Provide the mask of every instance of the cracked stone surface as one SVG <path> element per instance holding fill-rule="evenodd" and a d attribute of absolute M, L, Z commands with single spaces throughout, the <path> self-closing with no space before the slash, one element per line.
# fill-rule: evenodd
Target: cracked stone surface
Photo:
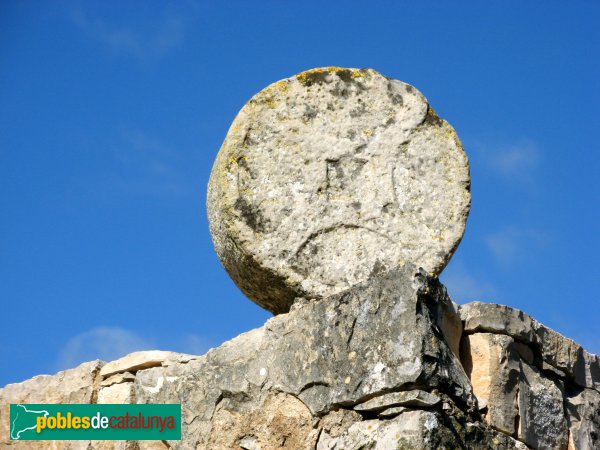
<path fill-rule="evenodd" d="M 207 202 L 209 222 L 215 248 L 225 268 L 242 291 L 253 301 L 276 314 L 288 311 L 295 297 L 319 298 L 340 292 L 368 278 L 372 273 L 412 263 L 436 275 L 444 268 L 462 238 L 470 205 L 470 181 L 467 157 L 453 128 L 435 114 L 425 98 L 417 89 L 400 81 L 387 78 L 372 69 L 329 68 L 310 70 L 271 85 L 254 96 L 237 115 L 217 156 L 210 178 Z"/>
<path fill-rule="evenodd" d="M 212 427 L 205 446 L 200 448 L 215 449 L 244 449 L 251 450 L 284 448 L 302 450 L 314 450 L 319 432 L 313 428 L 313 419 L 307 407 L 295 397 L 284 393 L 273 393 L 267 395 L 263 403 L 257 408 L 248 408 L 243 398 L 236 402 L 231 398 L 229 402 L 223 402 L 215 412 L 212 421 Z"/>
<path fill-rule="evenodd" d="M 419 386 L 443 390 L 458 401 L 475 410 L 470 385 L 458 359 L 451 350 L 436 319 L 445 316 L 437 310 L 453 307 L 444 289 L 437 281 L 407 265 L 403 268 L 378 275 L 344 292 L 319 301 L 308 302 L 294 307 L 289 313 L 273 317 L 261 328 L 242 335 L 205 355 L 184 365 L 152 368 L 138 372 L 136 379 L 136 398 L 141 402 L 183 403 L 184 441 L 183 446 L 206 448 L 208 436 L 230 433 L 232 415 L 248 416 L 261 409 L 269 392 L 278 391 L 295 397 L 304 404 L 312 417 L 320 417 L 341 408 L 351 409 L 354 405 L 390 392 L 414 389 Z M 437 398 L 425 391 L 414 397 L 405 395 L 409 404 L 436 404 Z M 218 423 L 214 422 L 216 417 L 224 419 Z"/>
<path fill-rule="evenodd" d="M 457 449 L 461 448 L 480 449 L 527 450 L 527 446 L 506 435 L 472 424 L 460 424 L 444 417 L 437 412 L 407 409 L 391 420 L 380 420 L 372 419 L 354 423 L 346 432 L 335 438 L 324 433 L 320 436 L 316 450 L 362 450 L 366 449 L 379 450 L 402 449 Z"/>
<path fill-rule="evenodd" d="M 519 409 L 520 417 L 518 433 L 518 438 L 530 446 L 537 449 L 550 449 L 561 450 L 566 448 L 568 439 L 568 428 L 563 405 L 564 390 L 560 381 L 545 377 L 541 373 L 536 367 L 521 362 L 521 378 L 519 386 Z"/>
<path fill-rule="evenodd" d="M 524 312 L 507 306 L 480 302 L 474 302 L 460 306 L 459 313 L 464 325 L 465 334 L 484 332 L 509 335 L 519 342 L 532 346 L 538 356 L 540 369 L 553 372 L 558 376 L 569 380 L 582 387 L 600 390 L 600 357 L 586 351 L 577 343 L 540 323 Z M 533 352 L 528 355 L 522 355 L 526 359 L 533 359 Z M 516 349 L 530 353 L 521 346 Z"/>
<path fill-rule="evenodd" d="M 517 399 L 520 372 L 519 357 L 513 340 L 510 336 L 485 333 L 479 333 L 463 337 L 462 348 L 463 352 L 462 357 L 463 366 L 472 383 L 474 393 L 478 401 L 479 408 L 485 411 L 484 418 L 490 426 L 509 435 L 516 434 L 517 418 L 519 414 Z"/>
<path fill-rule="evenodd" d="M 100 371 L 100 375 L 105 378 L 115 374 L 124 373 L 128 371 L 135 371 L 156 366 L 165 366 L 180 362 L 187 362 L 197 356 L 173 352 L 165 351 L 152 350 L 150 351 L 140 351 L 129 354 L 123 357 L 105 364 Z"/>
<path fill-rule="evenodd" d="M 570 430 L 568 446 L 568 450 L 600 448 L 600 392 L 595 390 L 572 386 L 567 392 L 565 407 L 568 413 L 567 419 Z"/>
<path fill-rule="evenodd" d="M 155 351 L 133 353 L 110 363 L 96 361 L 50 376 L 41 376 L 0 389 L 0 447 L 19 449 L 151 450 L 182 449 L 378 449 L 398 448 L 536 449 L 585 450 L 600 447 L 600 397 L 594 363 L 598 358 L 519 311 L 500 305 L 470 304 L 457 309 L 438 280 L 409 265 L 383 273 L 379 273 L 345 291 L 321 300 L 297 301 L 289 312 L 270 318 L 263 327 L 247 332 L 201 356 Z M 8 403 L 67 403 L 128 402 L 147 403 L 182 403 L 182 441 L 50 441 L 7 442 Z M 455 356 L 458 345 L 463 364 Z"/>
<path fill-rule="evenodd" d="M 421 390 L 409 390 L 411 391 L 394 392 L 382 395 L 371 399 L 358 405 L 353 408 L 357 411 L 381 411 L 385 410 L 389 407 L 396 406 L 417 406 L 427 408 L 435 405 L 440 402 L 440 398 L 434 394 Z"/>
<path fill-rule="evenodd" d="M 523 312 L 507 306 L 474 302 L 458 308 L 464 324 L 464 332 L 461 343 L 461 358 L 484 418 L 491 427 L 518 438 L 533 449 L 579 449 L 598 448 L 600 444 L 600 394 L 598 390 L 600 379 L 598 356 L 588 353 L 578 344 L 542 324 Z"/>
<path fill-rule="evenodd" d="M 9 441 L 9 414 L 10 404 L 75 403 L 95 403 L 100 380 L 99 372 L 104 363 L 99 360 L 84 363 L 75 368 L 59 372 L 54 375 L 40 375 L 20 383 L 9 384 L 0 390 L 0 448 L 8 447 L 17 449 L 30 450 L 45 449 L 85 450 L 89 449 L 90 441 Z"/>

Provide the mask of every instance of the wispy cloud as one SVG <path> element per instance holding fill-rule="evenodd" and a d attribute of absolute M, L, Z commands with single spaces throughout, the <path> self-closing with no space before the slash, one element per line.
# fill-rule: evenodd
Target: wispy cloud
<path fill-rule="evenodd" d="M 185 353 L 196 355 L 203 355 L 210 349 L 217 345 L 214 341 L 205 337 L 194 334 L 189 334 L 184 336 L 181 340 L 181 343 L 176 350 Z"/>
<path fill-rule="evenodd" d="M 70 338 L 60 352 L 57 364 L 57 370 L 63 370 L 69 368 L 74 367 L 83 362 L 99 359 L 106 361 L 110 361 L 118 358 L 135 351 L 152 349 L 153 343 L 128 330 L 117 327 L 97 327 Z"/>
<path fill-rule="evenodd" d="M 529 139 L 522 139 L 511 143 L 505 144 L 490 143 L 483 141 L 475 141 L 473 145 L 485 168 L 506 181 L 532 185 L 541 160 L 541 154 L 536 143 Z"/>
<path fill-rule="evenodd" d="M 55 370 L 62 370 L 74 367 L 84 362 L 99 359 L 106 361 L 112 361 L 133 352 L 158 349 L 198 355 L 202 355 L 217 344 L 214 340 L 195 334 L 186 334 L 182 336 L 170 336 L 166 342 L 158 342 L 126 329 L 118 327 L 104 327 L 96 327 L 70 338 L 59 352 Z"/>
<path fill-rule="evenodd" d="M 522 229 L 512 226 L 488 235 L 484 238 L 485 243 L 495 260 L 502 265 L 508 265 L 513 263 L 519 259 L 531 254 L 531 252 L 544 246 L 548 238 L 546 233 L 538 230 L 528 229 Z"/>
<path fill-rule="evenodd" d="M 166 13 L 161 17 L 149 22 L 147 20 L 125 25 L 113 23 L 79 7 L 71 11 L 71 18 L 74 24 L 87 36 L 107 46 L 112 50 L 142 59 L 162 56 L 170 50 L 178 46 L 183 40 L 185 33 L 186 25 L 184 19 L 179 15 L 170 15 Z M 144 23 L 145 27 L 139 24 Z"/>
<path fill-rule="evenodd" d="M 185 172 L 182 167 L 181 155 L 160 140 L 140 130 L 135 129 L 123 132 L 118 142 L 112 146 L 114 160 L 114 171 L 110 176 L 109 183 L 119 191 L 142 195 L 180 195 L 188 191 L 189 184 Z"/>
<path fill-rule="evenodd" d="M 490 155 L 490 161 L 494 169 L 503 176 L 511 178 L 517 178 L 523 180 L 529 179 L 532 172 L 537 166 L 539 162 L 539 152 L 536 146 L 532 141 L 525 140 L 500 149 L 496 152 Z"/>
<path fill-rule="evenodd" d="M 451 298 L 458 303 L 464 303 L 474 301 L 492 301 L 496 297 L 498 292 L 495 286 L 484 279 L 480 279 L 474 276 L 463 264 L 453 262 L 446 268 L 441 277 L 441 280 L 447 288 Z"/>

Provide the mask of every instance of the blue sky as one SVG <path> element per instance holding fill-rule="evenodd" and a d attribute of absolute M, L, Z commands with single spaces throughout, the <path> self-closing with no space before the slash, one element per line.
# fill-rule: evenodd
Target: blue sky
<path fill-rule="evenodd" d="M 0 2 L 0 296 L 3 324 L 0 330 L 0 385 L 63 369 L 97 357 L 111 359 L 130 351 L 155 348 L 198 353 L 263 323 L 270 315 L 243 297 L 221 268 L 210 241 L 204 203 L 211 164 L 236 113 L 251 96 L 272 82 L 310 68 L 323 66 L 370 67 L 415 86 L 427 96 L 435 110 L 455 127 L 471 160 L 473 204 L 464 240 L 442 277 L 455 301 L 487 300 L 520 308 L 594 352 L 600 353 L 599 236 L 600 209 L 598 125 L 600 121 L 600 4 L 596 2 L 510 1 L 470 2 L 335 2 L 246 0 L 221 2 Z"/>

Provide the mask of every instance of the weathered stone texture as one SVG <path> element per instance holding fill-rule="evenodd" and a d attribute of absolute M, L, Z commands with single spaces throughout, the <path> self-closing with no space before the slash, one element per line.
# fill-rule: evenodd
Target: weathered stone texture
<path fill-rule="evenodd" d="M 526 445 L 508 436 L 477 424 L 466 423 L 462 424 L 452 417 L 444 416 L 437 412 L 411 409 L 406 409 L 398 416 L 390 420 L 382 420 L 372 419 L 354 423 L 346 432 L 336 438 L 332 438 L 325 433 L 320 436 L 317 446 L 317 450 L 357 450 L 368 449 L 379 450 L 402 449 L 428 449 L 432 450 L 445 449 L 487 449 L 524 450 L 529 449 Z"/>
<path fill-rule="evenodd" d="M 583 449 L 593 449 L 600 448 L 600 394 L 597 390 L 574 387 L 567 391 L 565 406 L 567 413 L 566 417 L 569 425 L 569 437 L 568 450 Z"/>
<path fill-rule="evenodd" d="M 563 407 L 563 390 L 561 382 L 543 376 L 538 369 L 521 362 L 521 374 L 518 394 L 519 412 L 520 416 L 518 434 L 518 438 L 530 446 L 537 449 L 552 449 L 561 450 L 566 448 L 568 437 L 568 430 Z"/>
<path fill-rule="evenodd" d="M 359 404 L 353 408 L 357 411 L 365 411 L 378 412 L 396 406 L 431 407 L 439 403 L 442 400 L 437 395 L 421 390 L 408 390 L 410 391 L 394 392 L 376 397 Z"/>
<path fill-rule="evenodd" d="M 534 330 L 533 319 L 528 315 L 518 310 L 502 305 L 479 302 L 473 302 L 459 307 L 460 316 L 464 324 L 464 333 L 485 332 L 508 335 L 522 341 L 530 343 L 534 341 Z"/>
<path fill-rule="evenodd" d="M 464 324 L 464 333 L 471 334 L 478 332 L 489 332 L 508 335 L 520 342 L 529 346 L 529 350 L 536 355 L 538 360 L 537 364 L 541 369 L 553 372 L 557 375 L 575 383 L 582 387 L 600 390 L 600 358 L 596 355 L 590 354 L 574 341 L 563 336 L 542 324 L 521 311 L 502 305 L 475 302 L 460 306 L 459 312 Z"/>
<path fill-rule="evenodd" d="M 198 357 L 196 356 L 173 352 L 153 350 L 154 351 L 141 351 L 132 353 L 114 361 L 105 364 L 100 371 L 100 375 L 104 378 L 114 374 L 124 373 L 128 371 L 133 372 L 142 369 L 160 366 L 166 366 L 177 363 L 184 363 Z"/>
<path fill-rule="evenodd" d="M 140 401 L 178 402 L 195 405 L 192 411 L 184 407 L 185 434 L 201 441 L 190 441 L 187 445 L 207 445 L 202 439 L 210 433 L 210 422 L 218 408 L 238 410 L 242 408 L 248 411 L 259 409 L 265 392 L 273 390 L 295 396 L 306 405 L 312 416 L 318 417 L 336 409 L 347 408 L 390 392 L 409 389 L 413 386 L 423 386 L 429 389 L 441 389 L 468 406 L 473 401 L 470 386 L 459 361 L 451 351 L 437 322 L 438 309 L 452 307 L 442 286 L 412 268 L 405 268 L 380 275 L 343 293 L 334 295 L 322 301 L 307 302 L 296 307 L 289 313 L 271 318 L 262 329 L 247 333 L 210 352 L 206 356 L 183 365 L 145 370 L 139 373 L 136 382 L 136 398 Z"/>
<path fill-rule="evenodd" d="M 227 449 L 240 448 L 249 450 L 260 449 L 275 449 L 279 448 L 295 450 L 314 449 L 319 433 L 313 426 L 313 418 L 307 407 L 294 396 L 283 393 L 273 393 L 267 395 L 263 403 L 254 408 L 247 408 L 247 400 L 231 397 L 219 403 L 211 420 L 212 424 L 210 432 L 207 439 L 206 448 L 215 449 Z"/>
<path fill-rule="evenodd" d="M 98 403 L 114 404 L 131 403 L 135 403 L 133 388 L 133 383 L 129 382 L 124 382 L 105 387 L 100 387 L 98 394 Z"/>
<path fill-rule="evenodd" d="M 470 205 L 470 183 L 468 163 L 460 142 L 452 127 L 434 113 L 424 96 L 412 86 L 385 77 L 372 69 L 329 68 L 311 70 L 273 84 L 254 96 L 237 115 L 217 156 L 209 183 L 207 206 L 211 232 L 217 253 L 231 277 L 249 298 L 274 313 L 287 312 L 295 297 L 317 298 L 340 292 L 366 279 L 374 272 L 394 268 L 408 262 L 436 274 L 444 268 L 462 237 Z"/>
<path fill-rule="evenodd" d="M 0 447 L 11 445 L 14 449 L 33 450 L 40 449 L 59 450 L 63 449 L 72 450 L 84 450 L 88 448 L 90 441 L 10 441 L 9 419 L 10 413 L 10 404 L 67 403 L 95 403 L 100 380 L 99 372 L 104 363 L 98 360 L 84 363 L 75 368 L 59 372 L 54 375 L 40 375 L 21 383 L 9 384 L 0 390 Z"/>
<path fill-rule="evenodd" d="M 212 170 L 207 202 L 211 232 L 218 255 L 234 281 L 254 301 L 277 315 L 261 326 L 199 356 L 160 351 L 136 352 L 112 362 L 93 361 L 51 376 L 41 376 L 0 389 L 0 446 L 18 449 L 153 450 L 187 449 L 301 450 L 432 449 L 587 450 L 600 448 L 600 358 L 520 311 L 506 306 L 476 302 L 458 307 L 435 276 L 444 268 L 462 237 L 470 204 L 468 162 L 453 128 L 433 112 L 426 99 L 415 88 L 369 69 L 328 68 L 311 70 L 267 87 L 246 104 L 233 122 Z M 178 441 L 128 441 L 22 442 L 9 440 L 9 403 L 180 403 L 182 407 L 182 439 Z"/>
<path fill-rule="evenodd" d="M 472 334 L 463 337 L 463 363 L 465 370 L 471 381 L 474 393 L 477 398 L 479 407 L 483 412 L 485 419 L 492 427 L 509 435 L 515 435 L 519 413 L 517 405 L 517 397 L 520 371 L 519 358 L 512 338 L 508 336 L 485 333 Z"/>
<path fill-rule="evenodd" d="M 600 415 L 600 391 L 578 385 L 575 369 L 581 363 L 568 355 L 583 354 L 585 362 L 595 358 L 521 312 L 500 305 L 470 304 L 459 308 L 465 323 L 459 351 L 465 370 L 451 348 L 463 324 L 457 325 L 457 310 L 438 281 L 407 265 L 403 268 L 380 274 L 346 291 L 319 301 L 298 301 L 289 313 L 273 317 L 263 327 L 243 334 L 200 357 L 155 351 L 135 353 L 108 364 L 97 361 L 51 376 L 43 376 L 0 389 L 1 417 L 7 417 L 8 403 L 59 402 L 132 402 L 147 403 L 182 402 L 183 441 L 145 442 L 78 441 L 74 442 L 12 442 L 15 449 L 157 450 L 176 449 L 396 449 L 593 449 L 599 447 Z M 588 377 L 580 378 L 593 387 L 597 381 L 591 369 Z M 556 342 L 566 340 L 563 351 Z M 2 419 L 5 434 L 8 421 Z"/>
<path fill-rule="evenodd" d="M 493 427 L 517 438 L 535 449 L 582 449 L 595 448 L 599 445 L 600 411 L 598 386 L 600 379 L 597 369 L 598 357 L 587 352 L 573 341 L 546 327 L 523 312 L 505 306 L 474 302 L 460 307 L 460 313 L 464 323 L 464 334 L 461 347 L 461 358 L 486 421 Z"/>
<path fill-rule="evenodd" d="M 350 450 L 371 449 L 375 450 L 428 448 L 432 449 L 453 448 L 460 448 L 460 440 L 443 423 L 435 413 L 419 410 L 407 410 L 396 418 L 389 420 L 368 420 L 356 423 L 350 427 L 346 433 L 334 439 L 327 437 L 320 439 L 316 450 Z"/>

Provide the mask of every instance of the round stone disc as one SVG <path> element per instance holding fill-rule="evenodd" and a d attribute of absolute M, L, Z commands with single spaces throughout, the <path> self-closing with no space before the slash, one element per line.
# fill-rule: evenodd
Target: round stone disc
<path fill-rule="evenodd" d="M 318 298 L 342 291 L 375 273 L 411 262 L 436 276 L 444 268 L 462 238 L 470 205 L 470 182 L 468 161 L 453 127 L 435 114 L 422 94 L 410 85 L 386 77 L 373 70 L 329 67 L 310 70 L 270 85 L 252 98 L 237 115 L 218 154 L 210 177 L 207 204 L 210 227 L 216 251 L 226 269 L 239 288 L 253 301 L 276 314 L 288 311 L 295 297 Z"/>

